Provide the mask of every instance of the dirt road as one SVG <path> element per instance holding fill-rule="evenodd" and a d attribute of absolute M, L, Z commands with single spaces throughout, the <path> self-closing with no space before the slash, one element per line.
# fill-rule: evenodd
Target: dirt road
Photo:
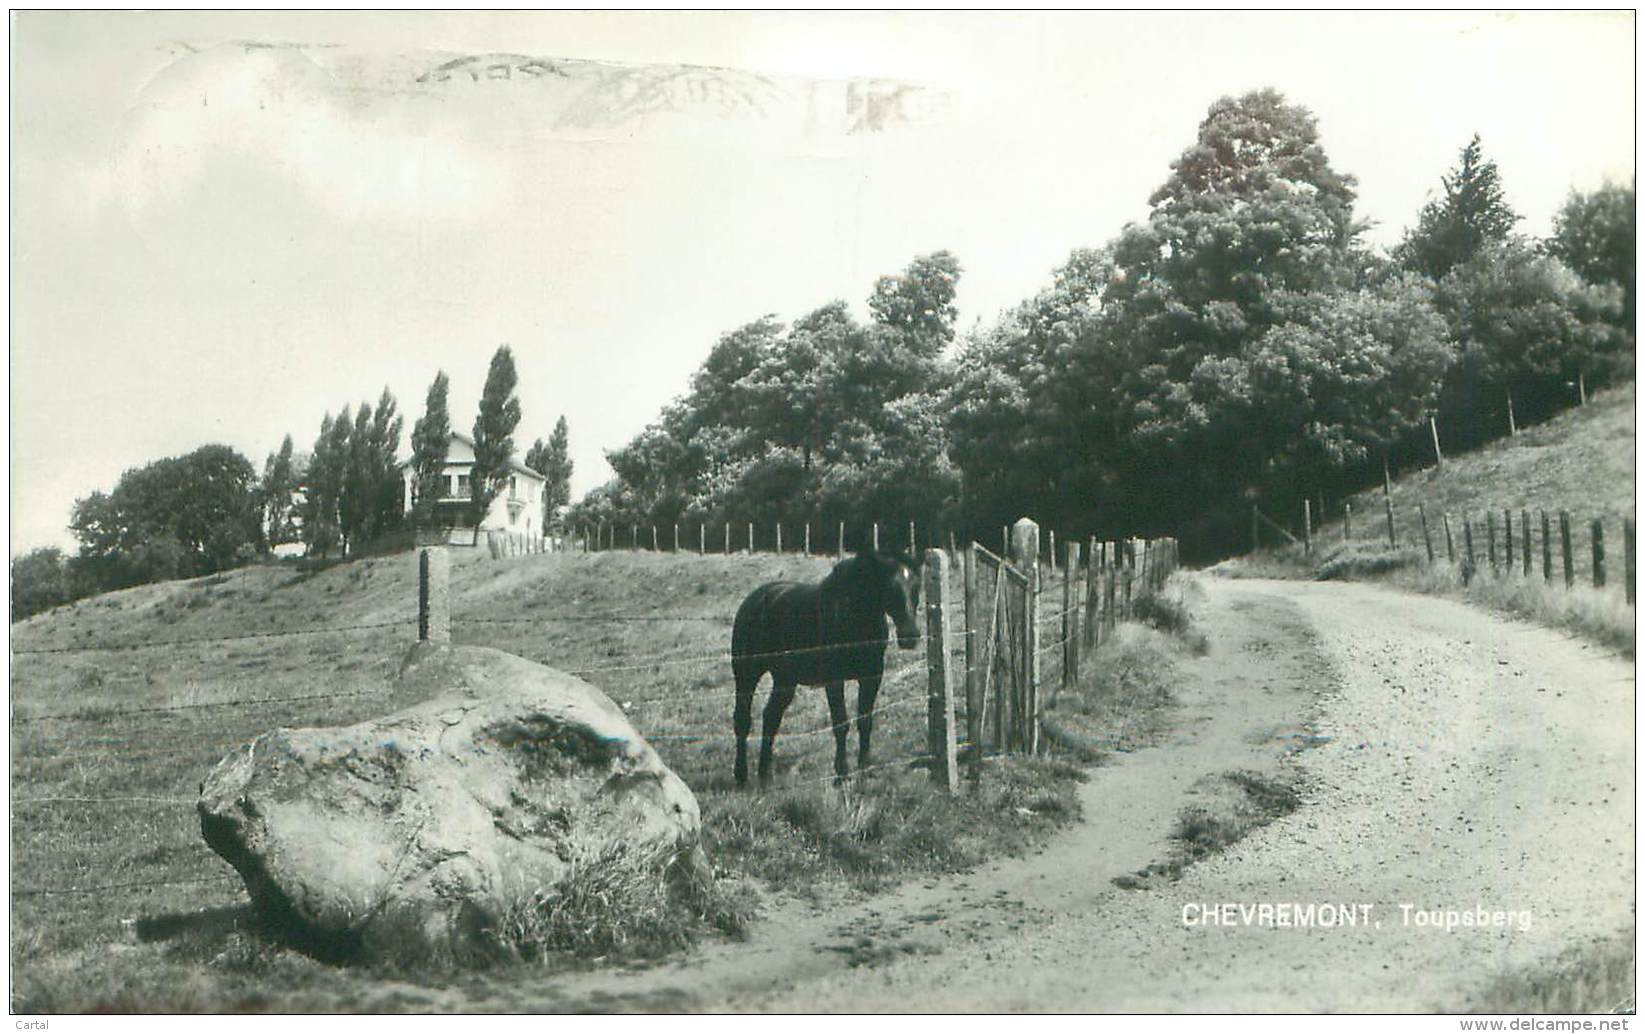
<path fill-rule="evenodd" d="M 1456 603 L 1358 585 L 1206 580 L 1196 611 L 1213 647 L 1208 657 L 1184 665 L 1177 730 L 1167 742 L 1095 770 L 1083 789 L 1086 820 L 1041 854 L 824 911 L 791 904 L 762 920 L 749 944 L 712 946 L 681 962 L 640 972 L 595 974 L 480 1007 L 778 1011 L 1396 1011 L 1461 1009 L 1499 973 L 1550 959 L 1566 948 L 1629 929 L 1634 921 L 1634 670 L 1630 663 L 1554 632 L 1494 617 Z M 1169 856 L 1169 833 L 1182 806 L 1223 772 L 1301 769 L 1303 805 L 1171 881 L 1122 890 L 1112 880 Z M 1276 925 L 1292 905 L 1320 905 L 1313 926 Z M 1490 925 L 1444 927 L 1447 911 L 1478 916 Z M 1277 906 L 1266 923 L 1254 907 Z"/>

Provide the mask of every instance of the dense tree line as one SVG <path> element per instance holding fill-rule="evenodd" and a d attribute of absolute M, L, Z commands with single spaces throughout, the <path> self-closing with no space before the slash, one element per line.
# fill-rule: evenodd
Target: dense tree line
<path fill-rule="evenodd" d="M 262 496 L 259 481 L 250 461 L 228 446 L 209 444 L 183 456 L 162 459 L 125 472 L 111 492 L 96 491 L 75 502 L 69 526 L 81 545 L 72 558 L 56 548 L 35 549 L 11 561 L 12 620 L 88 595 L 154 581 L 216 573 L 252 560 L 264 545 Z"/>
<path fill-rule="evenodd" d="M 618 523 L 917 520 L 994 541 L 999 526 L 1027 512 L 1067 534 L 1175 533 L 1203 556 L 1242 543 L 1252 503 L 1286 514 L 1322 492 L 1335 497 L 1424 450 L 1431 415 L 1456 449 L 1506 433 L 1509 397 L 1521 424 L 1541 419 L 1575 401 L 1577 379 L 1591 388 L 1632 374 L 1633 187 L 1570 197 L 1548 242 L 1518 237 L 1497 169 L 1475 137 L 1399 245 L 1384 256 L 1364 243 L 1353 177 L 1331 167 L 1309 111 L 1267 90 L 1217 101 L 1151 201 L 1149 214 L 1102 247 L 1076 250 L 1039 293 L 950 347 L 959 262 L 945 251 L 916 260 L 902 276 L 882 278 L 868 300 L 872 323 L 863 326 L 837 301 L 785 326 L 769 315 L 722 337 L 691 381 L 690 390 L 630 443 L 607 454 L 617 477 L 578 504 L 577 519 Z"/>
<path fill-rule="evenodd" d="M 870 321 L 860 322 L 843 301 L 833 301 L 785 325 L 769 314 L 723 336 L 692 379 L 690 389 L 629 443 L 606 454 L 618 477 L 584 497 L 571 514 L 573 524 L 772 523 L 885 521 L 929 525 L 951 511 L 959 490 L 958 473 L 948 460 L 942 410 L 950 378 L 944 355 L 954 338 L 955 293 L 961 270 L 953 255 L 939 252 L 915 259 L 902 274 L 879 277 L 867 301 Z"/>

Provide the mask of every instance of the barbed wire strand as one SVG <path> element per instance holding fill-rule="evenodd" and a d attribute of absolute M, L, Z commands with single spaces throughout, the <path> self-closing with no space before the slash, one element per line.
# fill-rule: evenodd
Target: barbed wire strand
<path fill-rule="evenodd" d="M 193 885 L 239 880 L 240 876 L 236 873 L 205 877 L 174 880 L 149 880 L 84 887 L 30 888 L 16 888 L 11 891 L 12 898 L 37 896 L 90 894 L 113 890 Z"/>
<path fill-rule="evenodd" d="M 98 652 L 113 652 L 167 647 L 280 638 L 293 636 L 338 634 L 400 627 L 416 623 L 416 617 L 386 622 L 333 628 L 285 630 L 214 637 L 202 637 L 142 642 L 61 647 L 14 648 L 10 651 L 14 656 Z"/>
<path fill-rule="evenodd" d="M 256 706 L 267 704 L 282 704 L 316 700 L 332 700 L 371 696 L 388 696 L 378 689 L 368 691 L 334 692 L 288 697 L 271 697 L 236 700 L 213 701 L 139 708 L 127 708 L 86 712 L 65 712 L 18 716 L 11 718 L 14 725 L 50 720 L 101 721 L 109 718 L 158 713 L 170 713 L 209 708 Z"/>

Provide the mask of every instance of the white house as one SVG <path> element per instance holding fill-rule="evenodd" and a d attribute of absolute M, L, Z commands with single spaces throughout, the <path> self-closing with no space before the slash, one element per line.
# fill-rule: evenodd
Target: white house
<path fill-rule="evenodd" d="M 480 531 L 506 531 L 531 536 L 543 535 L 542 518 L 546 480 L 541 474 L 511 458 L 509 479 L 479 524 Z M 471 496 L 470 481 L 475 459 L 473 439 L 457 432 L 451 432 L 444 472 L 446 481 L 444 496 L 436 506 L 442 525 L 456 528 L 472 528 L 469 510 Z M 409 458 L 401 462 L 404 508 L 409 513 L 412 507 L 412 487 L 414 479 Z"/>

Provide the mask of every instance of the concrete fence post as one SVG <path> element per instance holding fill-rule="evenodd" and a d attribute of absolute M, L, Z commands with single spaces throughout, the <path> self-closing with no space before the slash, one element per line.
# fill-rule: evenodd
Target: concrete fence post
<path fill-rule="evenodd" d="M 448 645 L 451 639 L 450 580 L 450 556 L 444 547 L 426 547 L 418 550 L 418 619 L 419 641 Z"/>

